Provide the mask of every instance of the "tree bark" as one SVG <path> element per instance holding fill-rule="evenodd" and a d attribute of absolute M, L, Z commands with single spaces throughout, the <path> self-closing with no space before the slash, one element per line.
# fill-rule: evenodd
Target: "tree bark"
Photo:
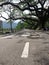
<path fill-rule="evenodd" d="M 46 30 L 45 27 L 45 21 L 41 21 L 41 28 L 42 30 Z"/>
<path fill-rule="evenodd" d="M 10 29 L 12 33 L 13 31 L 12 26 L 12 22 L 10 20 Z"/>

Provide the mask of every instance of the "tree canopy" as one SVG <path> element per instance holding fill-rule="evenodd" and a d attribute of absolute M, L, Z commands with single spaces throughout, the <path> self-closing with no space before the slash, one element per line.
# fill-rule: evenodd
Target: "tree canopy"
<path fill-rule="evenodd" d="M 29 20 L 32 20 L 31 22 L 33 21 L 37 22 L 35 23 L 35 28 L 39 27 L 39 29 L 45 29 L 45 25 L 47 21 L 49 19 L 49 0 L 20 0 L 18 3 L 13 3 L 13 1 L 10 1 L 8 2 L 8 1 L 2 2 L 0 4 L 0 8 L 2 9 L 6 12 L 8 11 L 9 12 L 9 9 L 8 10 L 9 6 L 11 6 L 11 12 L 13 9 L 15 9 L 13 16 L 10 17 L 9 15 L 8 20 L 9 18 L 13 20 L 22 19 L 22 20 L 28 20 L 29 19 Z M 26 10 L 30 12 L 25 16 L 23 12 Z M 4 10 L 5 7 L 7 8 Z M 18 12 L 17 10 L 19 10 Z M 17 13 L 19 13 L 18 15 Z M 17 13 L 16 12 L 17 11 Z M 7 7 L 8 7 L 8 8 Z M 21 13 L 20 13 L 21 12 Z M 2 16 L 3 17 L 3 16 Z M 6 19 L 6 18 L 5 18 Z M 30 21 L 29 22 L 30 22 Z M 28 22 L 27 22 L 28 23 Z"/>

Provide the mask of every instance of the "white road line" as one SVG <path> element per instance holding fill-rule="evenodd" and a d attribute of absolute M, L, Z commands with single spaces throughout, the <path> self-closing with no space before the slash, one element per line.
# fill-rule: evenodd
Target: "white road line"
<path fill-rule="evenodd" d="M 26 42 L 24 49 L 22 53 L 21 58 L 28 58 L 29 48 L 29 42 Z"/>
<path fill-rule="evenodd" d="M 8 35 L 10 36 L 1 37 L 0 39 L 4 39 L 13 37 L 13 35 Z"/>
<path fill-rule="evenodd" d="M 24 35 L 20 35 L 24 37 L 29 36 L 29 33 L 28 35 L 26 34 L 22 34 Z"/>

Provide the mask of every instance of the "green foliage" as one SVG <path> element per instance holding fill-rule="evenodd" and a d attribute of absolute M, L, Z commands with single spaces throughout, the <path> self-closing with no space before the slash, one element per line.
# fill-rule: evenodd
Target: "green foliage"
<path fill-rule="evenodd" d="M 20 30 L 26 28 L 27 29 L 31 29 L 32 26 L 26 22 L 19 22 L 16 27 L 16 30 Z"/>
<path fill-rule="evenodd" d="M 35 25 L 33 24 L 37 24 L 33 21 L 32 23 L 29 19 L 30 24 L 29 25 L 28 20 L 27 20 L 23 22 L 19 22 L 16 27 L 16 30 L 20 30 L 25 28 L 26 29 L 33 29 Z"/>
<path fill-rule="evenodd" d="M 4 1 L 6 0 L 0 0 L 0 2 Z"/>
<path fill-rule="evenodd" d="M 24 28 L 28 28 L 28 23 L 26 22 L 23 23 L 24 27 Z"/>
<path fill-rule="evenodd" d="M 45 27 L 49 29 L 49 21 L 47 21 L 45 25 Z"/>
<path fill-rule="evenodd" d="M 19 22 L 16 27 L 16 30 L 20 30 L 24 28 L 24 24 L 20 22 Z"/>

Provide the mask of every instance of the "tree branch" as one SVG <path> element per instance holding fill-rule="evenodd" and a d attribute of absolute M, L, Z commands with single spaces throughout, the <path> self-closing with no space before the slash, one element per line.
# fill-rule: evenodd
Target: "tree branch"
<path fill-rule="evenodd" d="M 9 2 L 3 2 L 5 3 L 1 3 L 0 6 L 1 7 L 5 5 L 9 5 L 9 4 L 15 7 L 16 7 L 22 11 L 27 10 L 34 11 L 34 9 L 31 9 L 27 7 L 23 8 L 24 9 L 21 8 L 17 5 L 13 3 Z"/>

